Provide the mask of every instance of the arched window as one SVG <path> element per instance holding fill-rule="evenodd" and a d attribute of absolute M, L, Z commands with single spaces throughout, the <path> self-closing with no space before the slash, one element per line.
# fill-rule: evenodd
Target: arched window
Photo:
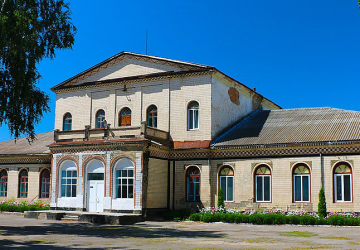
<path fill-rule="evenodd" d="M 271 202 L 271 171 L 269 167 L 265 165 L 261 165 L 257 167 L 255 174 L 255 201 L 258 202 Z"/>
<path fill-rule="evenodd" d="M 63 118 L 63 131 L 70 131 L 72 128 L 72 115 L 70 113 L 66 113 Z"/>
<path fill-rule="evenodd" d="M 98 110 L 96 114 L 96 128 L 104 128 L 105 126 L 105 122 L 104 124 L 105 118 L 105 111 L 101 109 L 102 110 Z"/>
<path fill-rule="evenodd" d="M 147 112 L 147 126 L 155 128 L 157 128 L 157 107 L 154 105 L 150 105 L 152 106 L 148 107 Z"/>
<path fill-rule="evenodd" d="M 114 183 L 115 183 L 114 189 L 115 191 L 114 198 L 129 199 L 135 198 L 134 197 L 134 164 L 129 159 L 125 158 L 118 160 L 114 169 L 115 179 Z"/>
<path fill-rule="evenodd" d="M 352 171 L 351 167 L 348 163 L 342 162 L 343 163 L 338 163 L 334 169 L 334 190 L 335 202 L 351 202 L 352 200 Z"/>
<path fill-rule="evenodd" d="M 188 168 L 186 174 L 186 199 L 187 201 L 196 202 L 200 201 L 200 172 L 199 168 L 195 166 L 192 166 Z"/>
<path fill-rule="evenodd" d="M 19 192 L 18 197 L 21 198 L 27 198 L 28 194 L 28 171 L 25 169 L 24 169 L 20 171 L 19 176 Z"/>
<path fill-rule="evenodd" d="M 77 168 L 74 162 L 70 160 L 69 160 L 62 162 L 61 171 L 61 177 L 60 196 L 63 197 L 76 197 L 77 177 Z"/>
<path fill-rule="evenodd" d="M 221 188 L 223 193 L 224 201 L 231 202 L 229 201 L 233 201 L 234 191 L 234 173 L 233 169 L 229 166 L 223 166 L 220 171 L 219 174 L 219 184 L 220 184 L 219 188 Z"/>
<path fill-rule="evenodd" d="M 131 110 L 128 108 L 124 108 L 120 111 L 119 116 L 119 126 L 131 126 Z"/>
<path fill-rule="evenodd" d="M 8 177 L 7 175 L 7 171 L 3 169 L 3 170 L 0 171 L 0 197 L 6 197 L 7 195 L 7 181 Z"/>
<path fill-rule="evenodd" d="M 293 172 L 293 197 L 294 202 L 310 202 L 310 171 L 308 167 L 304 164 L 299 164 L 294 167 Z"/>
<path fill-rule="evenodd" d="M 40 198 L 49 198 L 50 190 L 50 171 L 48 169 L 44 169 L 41 173 L 40 178 Z"/>
<path fill-rule="evenodd" d="M 194 101 L 192 101 L 188 106 L 188 130 L 194 130 L 199 128 L 199 106 L 198 102 Z"/>

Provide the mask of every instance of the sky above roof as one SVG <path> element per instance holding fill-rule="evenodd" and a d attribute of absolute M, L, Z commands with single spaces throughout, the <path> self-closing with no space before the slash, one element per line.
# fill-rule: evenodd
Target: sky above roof
<path fill-rule="evenodd" d="M 42 76 L 39 87 L 48 93 L 51 99 L 51 112 L 46 115 L 36 129 L 37 134 L 53 130 L 54 126 L 55 94 L 51 92 L 50 88 L 84 70 L 122 51 L 145 53 L 146 30 L 148 30 L 148 54 L 163 57 L 213 66 L 250 87 L 256 87 L 258 92 L 284 108 L 320 107 L 326 106 L 360 111 L 360 104 L 358 100 L 360 89 L 360 11 L 356 0 L 343 1 L 335 0 L 313 0 L 291 1 L 286 0 L 218 1 L 209 0 L 205 1 L 127 1 L 109 0 L 101 2 L 92 0 L 71 0 L 70 5 L 73 21 L 78 30 L 73 50 L 58 51 L 55 60 L 43 60 L 38 67 Z M 0 129 L 0 141 L 11 139 L 7 126 L 3 125 Z"/>

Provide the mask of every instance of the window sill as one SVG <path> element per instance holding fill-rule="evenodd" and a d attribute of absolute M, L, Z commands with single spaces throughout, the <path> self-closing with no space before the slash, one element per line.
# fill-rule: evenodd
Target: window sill
<path fill-rule="evenodd" d="M 353 203 L 353 201 L 336 201 L 333 203 Z"/>
<path fill-rule="evenodd" d="M 272 203 L 272 201 L 255 201 L 255 203 Z"/>

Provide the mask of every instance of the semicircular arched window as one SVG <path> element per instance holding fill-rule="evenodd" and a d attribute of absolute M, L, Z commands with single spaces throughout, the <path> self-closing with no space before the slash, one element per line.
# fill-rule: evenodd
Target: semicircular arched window
<path fill-rule="evenodd" d="M 194 166 L 191 166 L 187 169 L 186 174 L 186 200 L 190 202 L 196 202 L 200 201 L 200 171 L 198 167 Z"/>
<path fill-rule="evenodd" d="M 70 113 L 66 113 L 63 118 L 63 131 L 71 131 L 72 129 L 72 115 Z"/>
<path fill-rule="evenodd" d="M 0 171 L 0 197 L 6 197 L 7 195 L 7 182 L 8 178 L 7 171 L 4 169 Z"/>
<path fill-rule="evenodd" d="M 293 172 L 293 201 L 296 202 L 310 202 L 310 171 L 308 167 L 304 164 L 299 164 L 294 167 Z"/>
<path fill-rule="evenodd" d="M 44 169 L 41 173 L 40 178 L 40 198 L 49 198 L 50 196 L 50 171 L 48 169 Z"/>
<path fill-rule="evenodd" d="M 105 122 L 104 124 L 105 118 L 105 111 L 101 109 L 102 110 L 98 110 L 96 113 L 96 128 L 104 128 L 105 126 Z"/>
<path fill-rule="evenodd" d="M 338 163 L 334 169 L 334 197 L 335 202 L 351 202 L 352 200 L 352 169 L 350 165 L 348 163 L 342 162 L 343 163 Z"/>
<path fill-rule="evenodd" d="M 77 181 L 77 168 L 74 162 L 70 160 L 66 160 L 68 161 L 63 162 L 61 167 L 60 184 L 61 182 L 60 191 L 60 197 L 76 197 Z"/>
<path fill-rule="evenodd" d="M 121 109 L 120 113 L 119 114 L 119 126 L 131 126 L 131 112 L 130 108 L 126 108 L 128 107 Z"/>
<path fill-rule="evenodd" d="M 157 113 L 158 111 L 156 106 L 154 105 L 152 105 L 148 107 L 147 112 L 147 126 L 155 128 L 157 128 L 157 115 L 158 117 Z"/>
<path fill-rule="evenodd" d="M 224 201 L 229 202 L 233 201 L 234 199 L 234 171 L 232 167 L 228 166 L 223 166 L 220 171 L 219 174 L 219 189 L 220 187 L 223 193 Z"/>
<path fill-rule="evenodd" d="M 18 197 L 21 198 L 27 198 L 28 194 L 28 171 L 25 169 L 24 169 L 20 171 L 19 176 L 19 188 Z"/>
<path fill-rule="evenodd" d="M 255 172 L 255 201 L 258 202 L 271 202 L 271 171 L 269 167 L 265 165 L 261 165 L 259 166 L 258 166 Z"/>
<path fill-rule="evenodd" d="M 119 160 L 116 164 L 114 168 L 114 198 L 119 199 L 133 199 L 134 197 L 134 184 L 135 186 L 134 179 L 135 181 L 134 174 L 134 165 L 132 161 L 126 158 L 124 158 Z"/>
<path fill-rule="evenodd" d="M 188 130 L 195 130 L 199 128 L 199 103 L 195 101 L 193 101 L 189 103 L 188 108 Z"/>

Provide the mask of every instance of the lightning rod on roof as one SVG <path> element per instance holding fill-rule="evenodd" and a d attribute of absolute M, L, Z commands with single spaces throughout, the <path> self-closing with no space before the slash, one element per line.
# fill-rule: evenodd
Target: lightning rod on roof
<path fill-rule="evenodd" d="M 148 30 L 146 30 L 146 55 L 148 55 Z"/>

